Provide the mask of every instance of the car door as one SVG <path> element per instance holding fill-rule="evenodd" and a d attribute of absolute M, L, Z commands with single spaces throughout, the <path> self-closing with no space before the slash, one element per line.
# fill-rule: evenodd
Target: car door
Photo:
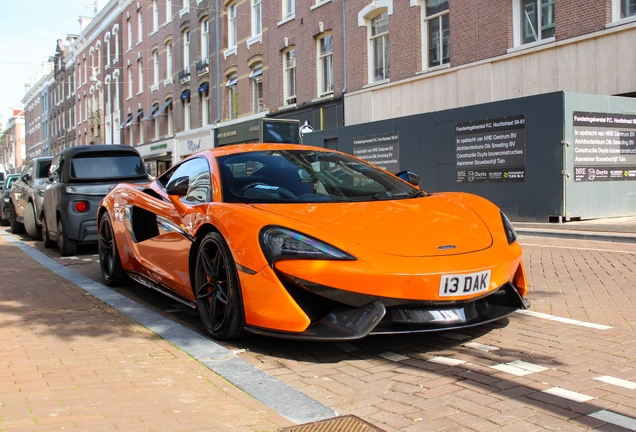
<path fill-rule="evenodd" d="M 30 161 L 24 168 L 20 176 L 16 181 L 11 191 L 12 198 L 17 217 L 22 219 L 24 214 L 24 209 L 28 201 L 28 193 L 29 181 L 33 178 L 34 170 L 34 161 Z"/>
<path fill-rule="evenodd" d="M 43 215 L 46 221 L 46 225 L 49 232 L 53 239 L 57 239 L 57 224 L 56 211 L 58 206 L 60 189 L 60 176 L 62 155 L 58 155 L 52 160 L 49 171 L 49 180 L 50 184 L 47 187 L 44 194 L 43 209 L 44 214 Z"/>
<path fill-rule="evenodd" d="M 148 272 L 147 276 L 187 298 L 193 300 L 194 298 L 190 283 L 188 267 L 188 260 L 191 246 L 194 240 L 192 233 L 193 215 L 180 215 L 172 203 L 167 200 L 162 200 L 155 197 L 143 195 L 140 199 L 136 200 L 133 212 L 133 225 L 142 218 L 147 222 L 153 220 L 156 224 L 156 231 L 145 240 L 137 242 L 139 260 Z M 206 159 L 201 157 L 187 160 L 166 175 L 166 179 L 170 178 L 175 179 L 186 176 L 190 179 L 190 186 L 187 194 L 180 201 L 188 208 L 211 200 L 211 188 L 209 164 Z"/>

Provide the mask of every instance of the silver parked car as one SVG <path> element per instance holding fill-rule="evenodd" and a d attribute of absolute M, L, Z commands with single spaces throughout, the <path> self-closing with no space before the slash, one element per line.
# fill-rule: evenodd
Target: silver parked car
<path fill-rule="evenodd" d="M 27 234 L 34 239 L 41 239 L 41 218 L 42 206 L 44 198 L 44 192 L 48 183 L 48 173 L 52 158 L 50 157 L 41 157 L 32 159 L 27 163 L 19 177 L 15 182 L 11 190 L 9 207 L 10 215 L 9 219 L 12 233 L 22 232 L 26 228 Z"/>

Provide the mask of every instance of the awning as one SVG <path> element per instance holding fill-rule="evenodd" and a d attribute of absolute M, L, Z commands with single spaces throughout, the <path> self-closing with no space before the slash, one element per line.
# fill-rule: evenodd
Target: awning
<path fill-rule="evenodd" d="M 143 110 L 139 110 L 132 118 L 132 119 L 124 124 L 124 127 L 128 127 L 132 125 L 143 113 Z"/>
<path fill-rule="evenodd" d="M 209 87 L 209 83 L 206 82 L 206 83 L 201 84 L 198 88 L 198 93 L 201 93 L 207 91 Z"/>
<path fill-rule="evenodd" d="M 153 114 L 153 118 L 157 118 L 166 108 L 166 107 L 172 103 L 172 99 L 169 99 L 161 105 L 159 109 Z"/>
<path fill-rule="evenodd" d="M 143 117 L 141 121 L 146 121 L 150 119 L 151 117 L 154 118 L 154 116 L 153 114 L 159 109 L 159 105 L 153 105 L 150 111 Z"/>
<path fill-rule="evenodd" d="M 227 82 L 226 87 L 233 86 L 237 84 L 237 77 L 238 76 L 234 75 L 230 77 L 229 77 Z"/>
<path fill-rule="evenodd" d="M 190 96 L 190 90 L 186 90 L 181 94 L 180 99 L 183 100 L 188 99 Z"/>
<path fill-rule="evenodd" d="M 249 76 L 250 79 L 253 78 L 257 77 L 262 75 L 262 65 L 256 65 L 252 70 Z"/>
<path fill-rule="evenodd" d="M 128 123 L 132 120 L 133 116 L 132 112 L 131 114 L 130 112 L 122 123 L 122 126 L 119 128 L 124 128 L 128 126 Z"/>

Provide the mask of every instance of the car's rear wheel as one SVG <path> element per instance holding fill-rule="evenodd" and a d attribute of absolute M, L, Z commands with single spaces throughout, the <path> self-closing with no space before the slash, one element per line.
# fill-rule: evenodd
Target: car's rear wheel
<path fill-rule="evenodd" d="M 33 202 L 28 202 L 24 212 L 24 225 L 26 229 L 27 234 L 33 239 L 38 240 L 41 238 L 41 231 L 37 225 L 34 204 L 33 206 Z"/>
<path fill-rule="evenodd" d="M 200 318 L 207 332 L 216 339 L 227 340 L 237 339 L 245 335 L 244 324 L 244 315 L 240 288 L 235 264 L 230 251 L 223 237 L 218 233 L 213 232 L 206 235 L 203 239 L 198 250 L 195 270 L 194 289 Z"/>
<path fill-rule="evenodd" d="M 51 240 L 48 230 L 48 226 L 46 222 L 46 216 L 47 215 L 43 214 L 42 226 L 41 230 L 43 242 L 45 248 L 51 248 L 55 246 L 56 244 L 55 242 Z"/>
<path fill-rule="evenodd" d="M 24 225 L 17 221 L 15 211 L 14 205 L 11 201 L 9 204 L 9 212 L 10 216 L 9 217 L 10 229 L 11 233 L 17 234 L 18 233 L 22 233 L 24 230 Z"/>
<path fill-rule="evenodd" d="M 62 256 L 72 256 L 76 254 L 77 249 L 77 245 L 75 241 L 71 239 L 67 236 L 63 221 L 60 219 L 58 222 L 58 245 Z"/>
<path fill-rule="evenodd" d="M 100 262 L 100 269 L 102 277 L 106 284 L 110 286 L 118 286 L 123 284 L 127 278 L 125 271 L 123 270 L 108 212 L 105 212 L 100 219 L 99 230 L 98 250 Z"/>

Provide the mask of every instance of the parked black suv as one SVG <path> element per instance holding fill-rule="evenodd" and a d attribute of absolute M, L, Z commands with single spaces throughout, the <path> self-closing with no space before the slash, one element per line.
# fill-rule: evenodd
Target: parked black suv
<path fill-rule="evenodd" d="M 11 190 L 9 198 L 9 220 L 12 233 L 22 232 L 26 228 L 27 234 L 34 239 L 39 239 L 41 235 L 40 229 L 41 227 L 41 213 L 44 191 L 48 182 L 48 174 L 52 157 L 41 157 L 32 159 L 26 164 L 19 177 L 15 182 Z"/>
<path fill-rule="evenodd" d="M 78 243 L 93 243 L 97 241 L 97 210 L 101 200 L 115 184 L 122 182 L 148 182 L 149 178 L 145 171 L 143 162 L 139 154 L 134 148 L 123 145 L 90 145 L 67 148 L 54 157 L 50 167 L 49 176 L 50 183 L 45 192 L 42 222 L 42 235 L 45 247 L 52 247 L 58 243 L 62 256 L 75 255 Z"/>

